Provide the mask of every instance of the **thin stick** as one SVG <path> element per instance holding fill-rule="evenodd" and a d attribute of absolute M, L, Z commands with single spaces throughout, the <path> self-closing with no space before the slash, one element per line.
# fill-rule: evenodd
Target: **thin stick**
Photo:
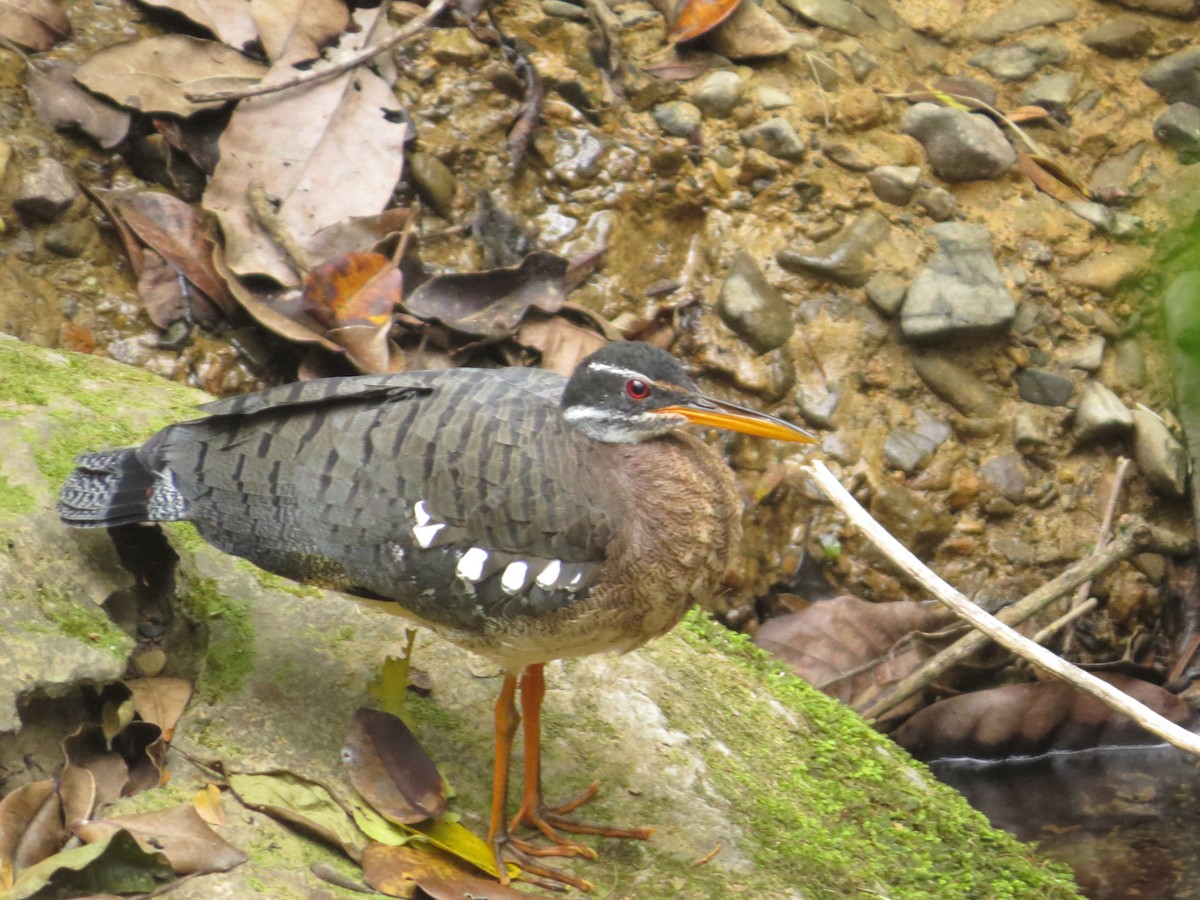
<path fill-rule="evenodd" d="M 380 44 L 363 48 L 341 62 L 325 68 L 315 68 L 287 81 L 265 85 L 260 82 L 250 87 L 208 92 L 187 92 L 185 98 L 194 103 L 236 100 L 279 92 L 333 78 L 368 62 L 376 56 L 397 46 L 420 32 L 447 7 L 449 0 L 432 0 L 424 12 L 407 22 Z"/>
<path fill-rule="evenodd" d="M 932 572 L 870 516 L 820 461 L 814 461 L 804 468 L 835 506 L 891 561 L 962 618 L 1007 649 L 1094 697 L 1179 749 L 1200 757 L 1200 737 L 1154 712 L 1104 681 L 1074 666 L 1020 634 L 987 613 Z"/>
<path fill-rule="evenodd" d="M 1097 607 L 1099 603 L 1096 598 L 1089 598 L 1040 630 L 1030 638 L 1036 643 L 1043 644 L 1063 627 L 1074 622 Z"/>

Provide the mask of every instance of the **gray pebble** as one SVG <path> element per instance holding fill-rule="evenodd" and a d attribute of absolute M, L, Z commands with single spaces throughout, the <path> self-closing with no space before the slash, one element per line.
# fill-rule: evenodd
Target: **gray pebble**
<path fill-rule="evenodd" d="M 1144 407 L 1137 406 L 1132 412 L 1135 434 L 1134 446 L 1136 462 L 1151 489 L 1164 496 L 1171 497 L 1183 497 L 1186 491 L 1188 466 L 1186 451 L 1160 417 Z"/>
<path fill-rule="evenodd" d="M 731 113 L 741 98 L 745 88 L 744 80 L 735 71 L 721 70 L 710 73 L 699 80 L 690 92 L 690 99 L 704 114 L 715 117 L 726 117 Z"/>
<path fill-rule="evenodd" d="M 1127 389 L 1144 387 L 1147 376 L 1145 356 L 1141 346 L 1136 339 L 1130 338 L 1117 343 L 1113 357 L 1114 373 L 1121 386 Z"/>
<path fill-rule="evenodd" d="M 1194 0 L 1117 0 L 1121 5 L 1129 9 L 1142 11 L 1184 19 L 1195 19 L 1200 16 L 1200 5 Z"/>
<path fill-rule="evenodd" d="M 762 122 L 744 129 L 740 133 L 741 140 L 745 146 L 763 151 L 775 158 L 793 161 L 801 160 L 804 156 L 804 146 L 791 123 L 780 117 L 773 117 Z"/>
<path fill-rule="evenodd" d="M 939 244 L 936 253 L 917 271 L 909 288 L 900 319 L 902 333 L 909 340 L 938 340 L 949 337 L 985 334 L 1009 326 L 1015 314 L 1016 306 L 990 248 L 991 235 L 985 225 L 944 223 L 930 226 L 929 231 Z"/>
<path fill-rule="evenodd" d="M 892 272 L 878 272 L 866 282 L 865 289 L 868 299 L 882 312 L 889 316 L 895 316 L 899 311 L 903 303 L 907 290 L 907 281 L 900 276 Z"/>
<path fill-rule="evenodd" d="M 1200 106 L 1200 46 L 1171 54 L 1160 59 L 1146 70 L 1142 77 L 1142 81 L 1159 93 L 1168 104 L 1182 102 Z"/>
<path fill-rule="evenodd" d="M 919 354 L 911 359 L 916 372 L 933 393 L 965 416 L 981 418 L 994 415 L 998 406 L 997 399 L 991 387 L 968 370 L 937 354 Z"/>
<path fill-rule="evenodd" d="M 1014 453 L 1007 453 L 988 460 L 981 465 L 979 472 L 982 481 L 1001 496 L 1015 504 L 1023 502 L 1029 482 L 1029 478 L 1021 457 Z"/>
<path fill-rule="evenodd" d="M 1094 443 L 1121 436 L 1133 429 L 1134 422 L 1130 411 L 1115 393 L 1099 382 L 1093 380 L 1086 382 L 1081 391 L 1080 399 L 1074 414 L 1074 431 L 1080 444 Z"/>
<path fill-rule="evenodd" d="M 719 292 L 717 310 L 723 321 L 744 341 L 760 355 L 783 345 L 793 333 L 794 323 L 790 306 L 766 279 L 757 265 L 745 250 L 738 250 Z"/>
<path fill-rule="evenodd" d="M 1200 107 L 1182 102 L 1177 102 L 1170 105 L 1166 111 L 1156 119 L 1153 128 L 1155 138 L 1177 151 L 1180 162 L 1186 165 L 1200 161 Z"/>
<path fill-rule="evenodd" d="M 1090 372 L 1095 372 L 1101 368 L 1106 341 L 1103 335 L 1095 334 L 1076 344 L 1062 349 L 1057 355 L 1058 362 L 1068 368 L 1078 369 Z"/>
<path fill-rule="evenodd" d="M 1075 19 L 1077 12 L 1075 6 L 1066 0 L 1041 0 L 1035 3 L 1028 0 L 1016 0 L 986 17 L 976 28 L 973 34 L 974 39 L 987 43 L 992 43 L 1008 35 Z"/>
<path fill-rule="evenodd" d="M 864 285 L 869 277 L 868 258 L 880 242 L 885 240 L 890 230 L 890 225 L 885 217 L 876 210 L 867 210 L 833 237 L 819 243 L 810 250 L 800 251 L 788 248 L 780 251 L 775 258 L 783 268 L 802 274 L 816 274 L 850 286 Z"/>
<path fill-rule="evenodd" d="M 54 225 L 48 229 L 44 240 L 45 248 L 61 257 L 68 258 L 77 258 L 81 256 L 90 241 L 97 233 L 96 225 L 87 220 L 78 220 Z"/>
<path fill-rule="evenodd" d="M 563 0 L 542 0 L 541 6 L 543 11 L 546 15 L 569 19 L 577 21 L 586 21 L 588 17 L 587 10 L 580 6 Z"/>
<path fill-rule="evenodd" d="M 796 395 L 797 406 L 801 414 L 808 423 L 819 428 L 828 429 L 833 427 L 833 416 L 841 399 L 842 391 L 840 386 L 830 387 L 822 380 L 811 383 L 803 383 L 797 388 Z"/>
<path fill-rule="evenodd" d="M 21 216 L 27 220 L 45 222 L 52 221 L 69 208 L 79 194 L 78 188 L 64 166 L 56 160 L 43 156 L 22 174 L 13 204 Z"/>
<path fill-rule="evenodd" d="M 930 218 L 937 222 L 944 222 L 953 218 L 957 210 L 957 200 L 951 192 L 939 186 L 934 186 L 922 192 L 918 199 L 918 204 Z"/>
<path fill-rule="evenodd" d="M 1019 81 L 1028 78 L 1044 67 L 1064 63 L 1070 54 L 1065 44 L 1056 38 L 1039 36 L 1026 39 L 1011 45 L 999 47 L 989 47 L 971 56 L 968 61 L 970 65 L 982 68 L 1002 81 Z"/>
<path fill-rule="evenodd" d="M 1113 58 L 1124 58 L 1141 56 L 1152 46 L 1155 35 L 1149 25 L 1139 18 L 1125 16 L 1105 22 L 1082 33 L 1081 40 L 1087 46 L 1100 53 Z"/>
<path fill-rule="evenodd" d="M 1020 398 L 1028 402 L 1044 406 L 1066 406 L 1074 389 L 1074 382 L 1068 376 L 1045 369 L 1027 368 L 1016 373 L 1014 377 Z"/>
<path fill-rule="evenodd" d="M 1036 453 L 1049 444 L 1049 435 L 1048 422 L 1044 408 L 1023 403 L 1013 418 L 1013 444 L 1020 453 Z"/>
<path fill-rule="evenodd" d="M 1031 84 L 1018 96 L 1018 103 L 1039 106 L 1053 113 L 1060 113 L 1066 110 L 1073 100 L 1078 86 L 1079 78 L 1078 74 L 1065 72 L 1043 76 Z"/>
<path fill-rule="evenodd" d="M 773 110 L 785 108 L 794 105 L 794 99 L 788 92 L 773 85 L 760 85 L 756 90 L 757 101 L 760 107 L 765 110 Z"/>
<path fill-rule="evenodd" d="M 889 465 L 909 475 L 914 474 L 933 455 L 938 445 L 928 437 L 905 427 L 897 427 L 891 431 L 885 441 L 883 449 L 884 456 Z"/>
<path fill-rule="evenodd" d="M 946 181 L 961 182 L 999 178 L 1016 163 L 1016 153 L 998 126 L 986 117 L 931 103 L 918 103 L 905 111 L 900 123 L 901 132 L 915 137 L 923 146 L 934 172 Z"/>
<path fill-rule="evenodd" d="M 665 134 L 677 137 L 689 137 L 695 133 L 700 126 L 702 117 L 700 109 L 695 105 L 687 101 L 672 101 L 655 106 L 653 113 L 654 120 Z"/>
<path fill-rule="evenodd" d="M 919 166 L 901 166 L 887 165 L 878 167 L 871 171 L 868 176 L 869 183 L 877 197 L 886 202 L 898 206 L 906 206 L 912 200 L 917 188 L 921 172 Z"/>

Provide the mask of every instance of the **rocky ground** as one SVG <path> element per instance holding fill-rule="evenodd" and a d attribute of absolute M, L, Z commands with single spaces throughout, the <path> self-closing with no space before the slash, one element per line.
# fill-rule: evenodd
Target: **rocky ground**
<path fill-rule="evenodd" d="M 1192 529 L 1186 458 L 1174 425 L 1171 373 L 1162 339 L 1160 241 L 1200 200 L 1200 6 L 1192 0 L 1048 0 L 1041 2 L 770 0 L 738 12 L 726 27 L 671 54 L 662 10 L 643 0 L 611 4 L 510 0 L 490 7 L 499 31 L 515 40 L 545 80 L 547 98 L 520 171 L 513 176 L 505 135 L 520 108 L 520 85 L 503 53 L 449 22 L 404 45 L 396 54 L 397 90 L 416 129 L 398 196 L 425 204 L 417 229 L 424 261 L 447 271 L 478 271 L 488 259 L 467 228 L 483 190 L 529 230 L 535 245 L 570 257 L 607 247 L 599 269 L 570 298 L 611 321 L 637 323 L 675 309 L 679 335 L 673 349 L 690 362 L 705 387 L 803 421 L 822 435 L 819 452 L 880 520 L 958 588 L 991 606 L 1016 598 L 1092 548 L 1119 456 L 1136 458 L 1120 507 L 1182 532 Z M 45 127 L 27 101 L 23 59 L 0 49 L 0 328 L 30 342 L 105 355 L 222 394 L 286 377 L 256 327 L 162 335 L 149 324 L 110 226 L 80 188 L 142 185 L 149 168 Z M 746 565 L 715 611 L 747 631 L 778 606 L 775 594 L 851 592 L 872 601 L 912 596 L 815 496 L 789 450 L 734 439 L 725 446 L 751 499 Z M 1176 635 L 1162 630 L 1166 577 L 1162 559 L 1141 556 L 1093 586 L 1103 604 L 1079 625 L 1074 652 L 1089 662 L 1122 658 L 1133 633 L 1156 633 L 1160 658 L 1174 663 Z M 163 25 L 138 6 L 84 1 L 69 8 L 76 34 L 49 55 L 71 60 Z M 815 585 L 802 560 L 821 560 Z"/>

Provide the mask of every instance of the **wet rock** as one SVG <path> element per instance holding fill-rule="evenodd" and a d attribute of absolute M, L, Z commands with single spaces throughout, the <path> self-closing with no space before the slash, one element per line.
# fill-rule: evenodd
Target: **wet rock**
<path fill-rule="evenodd" d="M 1116 346 L 1113 357 L 1113 371 L 1118 384 L 1128 389 L 1143 387 L 1146 383 L 1147 375 L 1145 356 L 1141 346 L 1136 339 L 1131 338 L 1119 342 Z"/>
<path fill-rule="evenodd" d="M 756 3 L 742 3 L 723 25 L 705 36 L 705 41 L 713 52 L 733 61 L 756 60 L 787 53 L 796 44 L 796 37 L 776 18 Z"/>
<path fill-rule="evenodd" d="M 1052 113 L 1060 114 L 1064 112 L 1074 98 L 1080 77 L 1075 73 L 1056 73 L 1039 78 L 1019 95 L 1018 102 L 1025 105 L 1037 105 Z"/>
<path fill-rule="evenodd" d="M 1028 78 L 1046 66 L 1060 64 L 1068 59 L 1069 53 L 1065 45 L 1056 38 L 1038 36 L 1008 46 L 987 48 L 971 56 L 968 61 L 970 65 L 982 68 L 1002 81 L 1019 81 Z"/>
<path fill-rule="evenodd" d="M 1200 108 L 1188 103 L 1178 102 L 1170 105 L 1166 111 L 1156 119 L 1153 128 L 1154 135 L 1160 141 L 1176 150 L 1181 163 L 1186 165 L 1200 161 Z"/>
<path fill-rule="evenodd" d="M 690 92 L 690 100 L 706 115 L 720 118 L 727 117 L 731 113 L 744 93 L 745 83 L 741 76 L 731 70 L 723 70 L 710 73 L 699 80 Z"/>
<path fill-rule="evenodd" d="M 1074 416 L 1074 432 L 1080 444 L 1095 443 L 1122 436 L 1133 428 L 1133 419 L 1129 410 L 1116 394 L 1099 382 L 1093 380 L 1084 384 Z"/>
<path fill-rule="evenodd" d="M 921 171 L 919 166 L 889 166 L 876 167 L 868 176 L 869 183 L 877 197 L 886 202 L 898 206 L 906 206 L 912 200 L 918 186 Z"/>
<path fill-rule="evenodd" d="M 1200 16 L 1200 3 L 1195 0 L 1117 0 L 1121 5 L 1129 9 L 1149 12 L 1184 19 L 1194 19 Z"/>
<path fill-rule="evenodd" d="M 580 6 L 563 0 L 543 0 L 541 5 L 543 12 L 547 15 L 579 21 L 587 21 L 588 17 L 587 10 Z"/>
<path fill-rule="evenodd" d="M 723 321 L 757 353 L 766 353 L 784 344 L 793 333 L 794 323 L 790 306 L 764 277 L 758 266 L 746 251 L 742 250 L 737 253 L 720 290 L 717 309 Z"/>
<path fill-rule="evenodd" d="M 830 387 L 823 378 L 818 381 L 806 382 L 799 385 L 796 392 L 796 401 L 798 409 L 806 422 L 818 428 L 829 429 L 834 427 L 833 418 L 842 395 L 841 386 Z"/>
<path fill-rule="evenodd" d="M 926 213 L 932 219 L 936 222 L 944 222 L 953 218 L 957 209 L 957 200 L 952 193 L 943 188 L 935 186 L 923 192 L 918 199 L 918 204 Z"/>
<path fill-rule="evenodd" d="M 741 142 L 747 147 L 761 150 L 776 158 L 791 161 L 803 160 L 804 146 L 790 122 L 780 117 L 773 117 L 765 121 L 744 129 L 740 133 Z"/>
<path fill-rule="evenodd" d="M 453 210 L 458 187 L 457 181 L 450 169 L 435 156 L 425 152 L 414 152 L 407 155 L 407 160 L 413 181 L 421 194 L 438 214 L 448 218 Z"/>
<path fill-rule="evenodd" d="M 1074 345 L 1062 349 L 1057 355 L 1058 361 L 1065 367 L 1083 370 L 1089 372 L 1098 371 L 1102 364 L 1106 341 L 1103 335 L 1095 334 Z"/>
<path fill-rule="evenodd" d="M 653 115 L 656 123 L 664 134 L 677 137 L 689 137 L 695 133 L 701 124 L 702 117 L 700 109 L 692 103 L 685 101 L 673 101 L 660 104 L 654 108 Z"/>
<path fill-rule="evenodd" d="M 988 460 L 980 468 L 981 482 L 1010 502 L 1016 504 L 1023 502 L 1030 481 L 1021 456 L 1015 453 L 1007 453 Z"/>
<path fill-rule="evenodd" d="M 1163 57 L 1146 70 L 1142 77 L 1143 82 L 1159 93 L 1168 104 L 1183 102 L 1200 107 L 1200 46 L 1177 52 Z"/>
<path fill-rule="evenodd" d="M 473 36 L 467 28 L 432 29 L 429 34 L 429 52 L 436 61 L 444 65 L 470 65 L 481 62 L 489 57 L 490 51 L 488 47 Z"/>
<path fill-rule="evenodd" d="M 756 96 L 759 106 L 765 110 L 773 110 L 785 108 L 794 105 L 794 99 L 787 91 L 773 85 L 759 85 L 756 91 Z"/>
<path fill-rule="evenodd" d="M 556 179 L 569 187 L 582 187 L 594 185 L 597 176 L 602 169 L 606 158 L 606 144 L 588 129 L 578 128 L 558 128 L 553 130 L 536 130 L 534 139 L 538 152 L 550 165 Z"/>
<path fill-rule="evenodd" d="M 973 32 L 974 39 L 987 43 L 993 43 L 1009 35 L 1074 19 L 1078 13 L 1075 6 L 1066 0 L 1043 0 L 1037 3 L 1032 3 L 1027 0 L 1016 0 L 985 18 Z"/>
<path fill-rule="evenodd" d="M 1045 408 L 1023 404 L 1013 418 L 1013 444 L 1020 453 L 1037 453 L 1049 444 L 1049 424 Z"/>
<path fill-rule="evenodd" d="M 901 331 L 907 339 L 923 341 L 987 333 L 1009 326 L 1015 314 L 1016 306 L 990 248 L 990 234 L 986 226 L 974 224 L 943 223 L 928 228 L 939 244 L 938 250 L 917 272 L 910 286 L 901 314 Z"/>
<path fill-rule="evenodd" d="M 1074 389 L 1074 382 L 1068 376 L 1049 370 L 1037 368 L 1027 368 L 1016 373 L 1014 377 L 1021 400 L 1043 406 L 1066 406 Z"/>
<path fill-rule="evenodd" d="M 865 285 L 865 289 L 868 299 L 882 312 L 889 316 L 895 316 L 899 311 L 903 303 L 907 290 L 907 281 L 893 272 L 880 272 L 872 276 Z"/>
<path fill-rule="evenodd" d="M 1176 498 L 1185 496 L 1187 481 L 1187 454 L 1183 447 L 1160 417 L 1148 409 L 1138 406 L 1132 412 L 1135 433 L 1134 444 L 1136 462 L 1151 489 L 1164 496 Z"/>
<path fill-rule="evenodd" d="M 923 354 L 912 357 L 912 364 L 918 375 L 934 394 L 953 407 L 965 417 L 982 418 L 994 415 L 999 405 L 998 399 L 991 387 L 968 370 L 937 354 Z"/>
<path fill-rule="evenodd" d="M 1137 275 L 1153 255 L 1149 248 L 1130 246 L 1116 246 L 1110 253 L 1091 257 L 1063 270 L 1059 276 L 1064 282 L 1109 296 L 1115 294 L 1119 287 Z"/>
<path fill-rule="evenodd" d="M 1154 33 L 1148 24 L 1141 19 L 1126 16 L 1107 21 L 1082 33 L 1081 40 L 1087 46 L 1100 53 L 1113 58 L 1125 58 L 1142 56 L 1154 42 Z"/>
<path fill-rule="evenodd" d="M 14 203 L 15 208 L 24 219 L 37 222 L 51 222 L 70 207 L 79 194 L 78 188 L 64 166 L 56 160 L 43 156 L 21 175 Z"/>
<path fill-rule="evenodd" d="M 871 513 L 887 530 L 919 556 L 929 553 L 949 534 L 953 524 L 953 517 L 940 510 L 919 494 L 887 479 L 880 479 L 874 486 L 869 508 Z"/>
<path fill-rule="evenodd" d="M 888 235 L 890 226 L 886 218 L 876 210 L 867 210 L 835 236 L 819 243 L 809 251 L 803 252 L 791 249 L 781 250 L 777 255 L 777 262 L 787 270 L 803 274 L 816 274 L 850 286 L 864 285 L 871 274 L 868 269 L 868 257 Z"/>
<path fill-rule="evenodd" d="M 916 414 L 917 423 L 915 428 L 900 427 L 893 429 L 884 443 L 884 456 L 888 463 L 908 475 L 914 474 L 936 451 L 949 437 L 951 433 L 949 425 L 935 418 L 923 410 L 918 410 Z"/>
<path fill-rule="evenodd" d="M 44 240 L 45 248 L 61 257 L 74 259 L 80 257 L 90 241 L 98 233 L 95 225 L 87 220 L 78 220 L 54 225 L 47 232 Z"/>
<path fill-rule="evenodd" d="M 900 123 L 900 132 L 913 136 L 922 144 L 934 172 L 946 181 L 957 182 L 992 179 L 1004 174 L 1016 161 L 1016 154 L 999 127 L 987 117 L 931 103 L 918 103 L 905 111 Z"/>
<path fill-rule="evenodd" d="M 781 0 L 784 6 L 804 19 L 856 37 L 868 35 L 887 40 L 887 46 L 898 47 L 895 37 L 903 25 L 887 4 L 854 2 L 850 0 Z"/>

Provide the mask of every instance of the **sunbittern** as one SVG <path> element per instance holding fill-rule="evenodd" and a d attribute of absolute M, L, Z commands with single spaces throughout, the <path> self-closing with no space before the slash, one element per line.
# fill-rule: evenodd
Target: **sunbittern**
<path fill-rule="evenodd" d="M 84 454 L 62 489 L 58 511 L 68 525 L 95 526 L 188 519 L 212 545 L 289 578 L 395 604 L 399 611 L 442 636 L 499 664 L 506 673 L 495 711 L 496 753 L 489 836 L 503 881 L 508 857 L 533 874 L 586 888 L 586 883 L 531 861 L 531 855 L 595 856 L 589 848 L 561 836 L 559 830 L 619 837 L 647 837 L 649 830 L 588 826 L 562 817 L 577 804 L 550 810 L 543 802 L 540 773 L 540 713 L 546 661 L 633 649 L 671 629 L 694 602 L 718 589 L 740 534 L 741 501 L 731 472 L 719 455 L 679 426 L 691 423 L 809 444 L 814 437 L 783 420 L 702 395 L 670 354 L 643 343 L 614 343 L 585 358 L 569 380 L 544 370 L 464 369 L 328 379 L 279 387 L 206 405 L 207 418 L 168 426 L 139 447 Z M 506 813 L 510 750 L 520 717 L 515 706 L 518 676 L 525 724 L 525 781 L 520 809 L 509 823 Z M 537 827 L 553 844 L 537 849 L 509 834 L 521 823 Z"/>

